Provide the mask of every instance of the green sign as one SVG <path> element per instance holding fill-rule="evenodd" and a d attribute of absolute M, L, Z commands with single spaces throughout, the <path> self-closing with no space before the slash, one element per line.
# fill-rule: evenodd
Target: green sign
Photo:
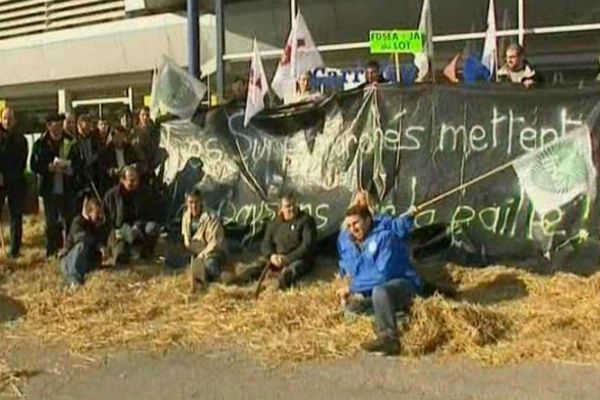
<path fill-rule="evenodd" d="M 423 51 L 423 41 L 424 35 L 420 31 L 402 30 L 380 30 L 376 31 L 370 31 L 369 37 L 370 51 L 371 54 L 392 53 L 417 53 Z"/>

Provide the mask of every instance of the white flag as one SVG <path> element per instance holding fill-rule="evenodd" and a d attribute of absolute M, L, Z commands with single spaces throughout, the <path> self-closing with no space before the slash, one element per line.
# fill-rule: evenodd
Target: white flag
<path fill-rule="evenodd" d="M 320 67 L 324 66 L 323 60 L 309 31 L 305 21 L 300 12 L 298 12 L 294 21 L 289 35 L 285 45 L 283 54 L 275 74 L 271 85 L 276 94 L 283 99 L 288 99 L 293 96 L 297 78 L 304 73 Z"/>
<path fill-rule="evenodd" d="M 245 113 L 244 126 L 247 126 L 252 117 L 264 109 L 264 97 L 268 92 L 268 85 L 258 47 L 256 39 L 254 37 L 253 48 L 253 55 L 248 82 L 248 90 Z"/>
<path fill-rule="evenodd" d="M 591 199 L 595 199 L 596 193 L 596 170 L 594 166 L 592 155 L 592 147 L 589 128 L 585 125 L 567 134 L 562 138 L 547 145 L 516 160 L 513 165 L 522 186 L 533 205 L 536 212 L 542 215 L 552 210 L 557 209 L 573 200 L 577 196 L 585 193 L 589 194 Z"/>
<path fill-rule="evenodd" d="M 490 0 L 489 4 L 487 20 L 487 28 L 483 52 L 481 62 L 489 71 L 490 74 L 488 80 L 492 78 L 496 74 L 497 62 L 496 26 L 496 22 L 494 0 Z"/>
<path fill-rule="evenodd" d="M 205 95 L 207 90 L 206 85 L 182 69 L 172 60 L 164 55 L 162 64 L 158 71 L 153 78 L 151 95 L 153 104 L 152 108 L 156 111 L 159 108 L 172 114 L 177 115 L 183 119 L 190 119 L 194 114 Z"/>
<path fill-rule="evenodd" d="M 415 82 L 421 82 L 425 79 L 429 72 L 430 67 L 430 63 L 433 57 L 433 44 L 432 37 L 433 33 L 430 0 L 423 0 L 422 10 L 418 30 L 425 35 L 426 41 L 422 52 L 415 54 L 414 59 L 414 64 L 418 69 L 418 74 Z"/>

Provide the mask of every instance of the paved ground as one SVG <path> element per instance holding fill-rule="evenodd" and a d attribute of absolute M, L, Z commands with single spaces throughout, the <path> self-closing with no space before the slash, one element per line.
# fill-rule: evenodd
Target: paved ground
<path fill-rule="evenodd" d="M 265 367 L 255 362 L 226 353 L 190 354 L 175 350 L 163 355 L 124 353 L 109 356 L 99 353 L 95 362 L 68 355 L 59 349 L 42 350 L 22 346 L 11 350 L 6 355 L 14 367 L 26 367 L 42 370 L 23 387 L 27 399 L 62 400 L 115 400 L 142 399 L 146 400 L 189 399 L 337 399 L 442 399 L 446 400 L 491 399 L 505 400 L 516 399 L 600 399 L 600 367 L 568 364 L 538 363 L 495 368 L 478 366 L 470 362 L 422 360 L 417 362 L 364 355 L 354 359 L 320 363 L 309 363 L 293 366 Z"/>

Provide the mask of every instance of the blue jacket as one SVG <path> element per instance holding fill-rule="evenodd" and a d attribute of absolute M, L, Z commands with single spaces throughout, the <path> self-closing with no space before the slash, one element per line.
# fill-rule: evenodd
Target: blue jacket
<path fill-rule="evenodd" d="M 411 282 L 419 294 L 423 285 L 421 279 L 410 262 L 409 251 L 405 241 L 413 225 L 413 217 L 408 216 L 395 218 L 385 215 L 376 215 L 373 220 L 373 225 L 361 247 L 354 241 L 349 232 L 345 229 L 340 232 L 338 239 L 338 248 L 340 272 L 342 276 L 348 275 L 351 281 L 350 290 L 354 293 L 360 293 L 369 296 L 374 288 L 396 278 L 402 278 Z"/>

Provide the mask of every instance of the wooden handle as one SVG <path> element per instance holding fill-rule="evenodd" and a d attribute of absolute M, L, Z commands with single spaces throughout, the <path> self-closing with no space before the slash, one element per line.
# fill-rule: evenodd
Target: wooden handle
<path fill-rule="evenodd" d="M 512 160 L 481 175 L 469 181 L 454 188 L 436 196 L 429 200 L 428 200 L 417 206 L 417 209 L 420 210 L 429 206 L 453 194 L 490 177 L 512 166 L 515 160 Z"/>

